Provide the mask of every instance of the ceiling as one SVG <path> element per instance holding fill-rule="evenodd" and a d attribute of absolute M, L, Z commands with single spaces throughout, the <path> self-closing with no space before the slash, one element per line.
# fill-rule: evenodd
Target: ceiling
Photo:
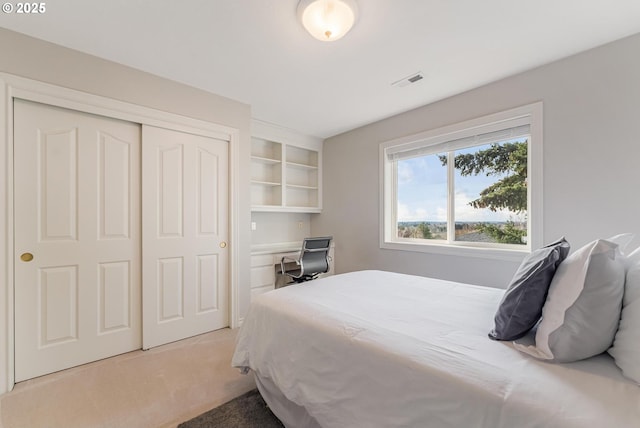
<path fill-rule="evenodd" d="M 325 138 L 444 98 L 593 47 L 640 32 L 640 0 L 357 0 L 359 12 L 355 26 L 343 39 L 332 43 L 317 41 L 304 31 L 296 17 L 297 0 L 47 0 L 45 13 L 40 15 L 0 14 L 0 26 L 174 80 L 251 105 L 253 118 L 273 123 L 310 135 Z M 425 78 L 414 84 L 399 88 L 390 84 L 420 70 Z"/>

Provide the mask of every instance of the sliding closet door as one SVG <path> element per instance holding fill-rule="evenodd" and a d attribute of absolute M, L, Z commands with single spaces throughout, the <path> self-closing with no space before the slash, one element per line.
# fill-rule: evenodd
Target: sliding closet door
<path fill-rule="evenodd" d="M 19 381 L 136 349 L 141 348 L 140 199 L 140 126 L 136 124 L 25 101 L 16 100 L 14 104 L 15 286 L 15 378 Z"/>
<path fill-rule="evenodd" d="M 144 349 L 228 326 L 228 293 L 229 285 L 228 262 L 228 142 L 211 138 L 143 125 L 142 159 L 143 219 L 143 343 Z"/>

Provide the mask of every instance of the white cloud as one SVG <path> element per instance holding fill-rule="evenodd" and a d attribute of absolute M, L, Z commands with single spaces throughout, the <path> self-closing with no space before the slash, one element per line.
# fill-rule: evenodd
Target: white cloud
<path fill-rule="evenodd" d="M 397 209 L 397 217 L 398 221 L 418 221 L 425 218 L 424 217 L 420 218 L 418 217 L 418 213 L 423 213 L 424 210 L 421 208 L 411 208 L 405 204 L 399 203 Z"/>
<path fill-rule="evenodd" d="M 436 213 L 433 221 L 447 221 L 447 213 L 448 211 L 446 207 L 438 206 L 436 209 Z"/>
<path fill-rule="evenodd" d="M 456 192 L 455 198 L 456 216 L 456 221 L 478 222 L 497 221 L 503 222 L 508 220 L 523 221 L 527 221 L 523 216 L 510 211 L 498 211 L 494 212 L 488 209 L 477 209 L 468 204 L 476 197 L 471 197 L 463 192 Z M 405 203 L 399 202 L 397 210 L 397 215 L 398 221 L 408 222 L 417 221 L 447 221 L 447 207 L 436 203 L 429 204 L 429 201 L 424 201 L 419 205 L 412 205 Z"/>
<path fill-rule="evenodd" d="M 397 215 L 398 221 L 404 222 L 421 221 L 446 221 L 446 208 L 436 207 L 430 210 L 425 207 L 410 207 L 406 204 L 400 203 L 398 204 Z"/>
<path fill-rule="evenodd" d="M 510 211 L 498 211 L 494 212 L 488 209 L 477 209 L 468 204 L 477 197 L 471 197 L 464 192 L 458 191 L 455 195 L 455 213 L 456 221 L 506 221 L 510 219 L 516 219 L 517 215 Z"/>
<path fill-rule="evenodd" d="M 414 171 L 408 163 L 404 162 L 398 162 L 398 171 L 397 173 L 398 177 L 398 181 L 402 184 L 404 184 L 412 182 L 414 177 Z"/>

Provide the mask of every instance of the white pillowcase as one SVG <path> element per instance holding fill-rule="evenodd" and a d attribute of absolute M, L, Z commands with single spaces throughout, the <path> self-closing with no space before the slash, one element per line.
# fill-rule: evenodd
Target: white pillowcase
<path fill-rule="evenodd" d="M 516 343 L 516 348 L 537 358 L 559 362 L 569 362 L 584 359 L 604 352 L 611 346 L 618 328 L 624 290 L 625 276 L 624 259 L 620 251 L 618 243 L 626 245 L 634 235 L 625 234 L 614 237 L 609 240 L 596 240 L 579 249 L 565 259 L 558 267 L 552 281 L 535 337 L 535 347 Z"/>
<path fill-rule="evenodd" d="M 619 328 L 614 341 L 613 347 L 608 350 L 609 354 L 614 358 L 616 363 L 622 370 L 624 376 L 640 384 L 640 247 L 627 256 L 627 268 L 625 288 L 621 318 Z"/>

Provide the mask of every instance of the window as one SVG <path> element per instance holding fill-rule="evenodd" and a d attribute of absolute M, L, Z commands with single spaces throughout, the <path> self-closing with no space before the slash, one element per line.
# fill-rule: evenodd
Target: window
<path fill-rule="evenodd" d="M 541 229 L 541 138 L 542 104 L 538 103 L 382 144 L 380 157 L 383 180 L 381 247 L 409 250 L 466 253 L 472 255 L 490 256 L 524 252 L 540 245 Z"/>

